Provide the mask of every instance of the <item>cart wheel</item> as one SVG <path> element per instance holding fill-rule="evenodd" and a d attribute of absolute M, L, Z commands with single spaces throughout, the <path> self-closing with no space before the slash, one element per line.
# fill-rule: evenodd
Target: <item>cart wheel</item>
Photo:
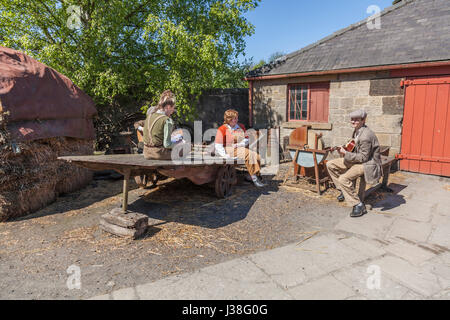
<path fill-rule="evenodd" d="M 230 177 L 231 183 L 232 185 L 236 185 L 238 181 L 237 177 L 237 173 L 235 167 L 233 166 L 229 166 Z"/>
<path fill-rule="evenodd" d="M 161 176 L 162 175 L 160 175 L 156 172 L 150 175 L 148 179 L 151 183 L 152 187 L 157 185 L 157 183 L 159 180 Z"/>
<path fill-rule="evenodd" d="M 137 185 L 141 188 L 146 188 L 149 183 L 151 183 L 152 188 L 153 187 L 157 185 L 157 183 L 161 177 L 162 176 L 157 173 L 152 173 L 148 174 L 143 174 L 139 176 L 135 176 L 135 181 Z"/>
<path fill-rule="evenodd" d="M 134 177 L 136 184 L 141 188 L 145 188 L 148 182 L 148 176 L 144 174 L 143 175 L 137 176 Z"/>
<path fill-rule="evenodd" d="M 231 193 L 232 181 L 233 183 L 231 176 L 230 166 L 222 166 L 218 171 L 216 178 L 215 187 L 216 195 L 220 198 L 224 198 L 230 195 Z"/>

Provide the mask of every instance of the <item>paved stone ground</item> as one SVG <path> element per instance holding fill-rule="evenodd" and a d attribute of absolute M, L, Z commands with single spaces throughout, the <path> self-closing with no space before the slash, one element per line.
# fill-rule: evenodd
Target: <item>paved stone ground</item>
<path fill-rule="evenodd" d="M 344 217 L 333 227 L 327 229 L 319 227 L 311 231 L 305 232 L 302 240 L 273 249 L 255 253 L 190 272 L 168 277 L 152 282 L 108 292 L 92 299 L 277 299 L 450 299 L 450 179 L 411 173 L 402 173 L 406 178 L 402 184 L 389 184 L 395 192 L 382 200 L 374 203 L 373 208 L 367 215 L 359 218 Z"/>

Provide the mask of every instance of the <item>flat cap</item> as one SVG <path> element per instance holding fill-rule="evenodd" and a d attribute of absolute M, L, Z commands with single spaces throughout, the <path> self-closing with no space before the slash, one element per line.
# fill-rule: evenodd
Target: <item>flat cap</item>
<path fill-rule="evenodd" d="M 350 113 L 349 116 L 351 118 L 358 118 L 365 119 L 367 115 L 367 113 L 363 110 L 359 109 L 361 110 L 357 110 Z"/>

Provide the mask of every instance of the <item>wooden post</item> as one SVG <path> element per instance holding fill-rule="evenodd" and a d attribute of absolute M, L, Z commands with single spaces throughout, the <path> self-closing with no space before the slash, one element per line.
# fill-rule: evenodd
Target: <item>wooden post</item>
<path fill-rule="evenodd" d="M 313 154 L 314 164 L 315 176 L 317 193 L 320 195 L 321 194 L 320 187 L 320 183 L 318 166 L 316 154 L 316 150 L 318 149 L 318 139 L 323 135 L 321 134 L 315 134 L 315 142 Z"/>
<path fill-rule="evenodd" d="M 316 188 L 318 194 L 320 195 L 321 193 L 320 188 L 319 173 L 317 161 L 316 152 L 314 151 L 313 150 L 314 167 L 315 172 Z"/>
<path fill-rule="evenodd" d="M 387 185 L 388 181 L 392 162 L 388 162 L 388 164 L 384 166 L 382 166 L 383 175 L 382 184 L 383 187 L 387 187 Z"/>
<path fill-rule="evenodd" d="M 124 172 L 123 191 L 123 200 L 122 207 L 123 213 L 125 213 L 127 212 L 128 202 L 128 184 L 130 177 L 130 169 L 126 169 Z"/>

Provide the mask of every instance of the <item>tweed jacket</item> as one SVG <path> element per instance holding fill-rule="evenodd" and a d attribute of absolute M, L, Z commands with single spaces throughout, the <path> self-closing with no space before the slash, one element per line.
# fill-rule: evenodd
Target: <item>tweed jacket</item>
<path fill-rule="evenodd" d="M 367 183 L 373 185 L 377 183 L 382 174 L 381 158 L 379 141 L 373 131 L 364 125 L 364 126 L 360 128 L 361 132 L 355 140 L 356 143 L 354 152 L 347 152 L 344 157 L 344 160 L 354 164 L 358 163 L 363 164 L 364 170 L 364 176 Z M 353 132 L 353 138 L 355 138 L 355 132 Z"/>

